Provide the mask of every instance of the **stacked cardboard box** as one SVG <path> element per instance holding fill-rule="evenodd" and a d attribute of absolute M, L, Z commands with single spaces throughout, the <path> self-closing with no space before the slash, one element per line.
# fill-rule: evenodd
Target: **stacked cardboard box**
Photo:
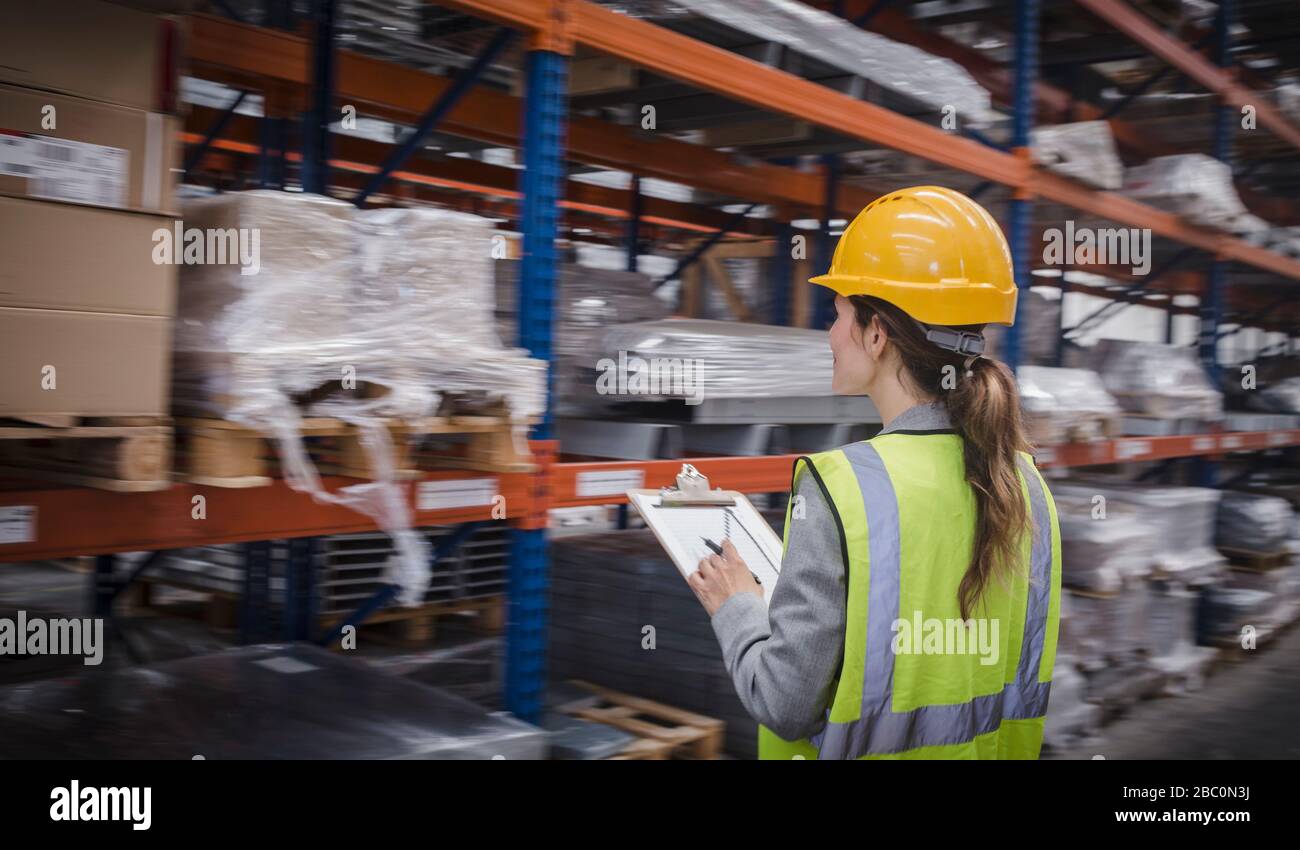
<path fill-rule="evenodd" d="M 6 23 L 0 33 L 0 189 L 0 413 L 0 417 L 167 415 L 171 325 L 175 301 L 175 267 L 155 260 L 155 231 L 171 229 L 175 207 L 176 121 L 168 113 L 174 108 L 178 30 L 173 20 L 94 0 L 52 0 L 38 4 L 0 0 Z"/>

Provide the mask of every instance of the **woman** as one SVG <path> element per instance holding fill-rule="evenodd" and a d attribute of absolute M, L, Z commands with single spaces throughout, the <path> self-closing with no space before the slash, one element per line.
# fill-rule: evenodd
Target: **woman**
<path fill-rule="evenodd" d="M 761 758 L 1037 758 L 1056 649 L 1060 586 L 1059 532 L 1053 502 L 1028 453 L 1014 377 L 1004 365 L 981 356 L 985 324 L 1013 324 L 1017 294 L 1006 240 L 985 209 L 957 191 L 920 186 L 887 194 L 864 209 L 840 238 L 829 273 L 811 280 L 835 291 L 836 320 L 830 331 L 835 393 L 870 396 L 884 421 L 881 434 L 870 440 L 797 460 L 787 516 L 782 574 L 766 607 L 761 589 L 731 545 L 701 563 L 689 582 L 709 614 L 742 703 L 759 722 Z"/>

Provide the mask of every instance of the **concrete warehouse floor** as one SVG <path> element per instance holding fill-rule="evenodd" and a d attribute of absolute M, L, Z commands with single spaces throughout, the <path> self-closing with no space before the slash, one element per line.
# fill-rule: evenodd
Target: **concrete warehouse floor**
<path fill-rule="evenodd" d="M 1260 656 L 1237 663 L 1217 661 L 1203 689 L 1192 694 L 1138 702 L 1123 715 L 1102 728 L 1100 742 L 1061 753 L 1061 758 L 1090 759 L 1100 755 L 1107 759 L 1300 759 L 1300 628 L 1293 626 L 1270 643 L 1256 650 Z"/>

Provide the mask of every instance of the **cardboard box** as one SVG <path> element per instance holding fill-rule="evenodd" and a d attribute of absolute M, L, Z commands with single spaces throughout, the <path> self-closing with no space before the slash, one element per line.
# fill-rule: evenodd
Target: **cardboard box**
<path fill-rule="evenodd" d="M 0 307 L 41 308 L 168 317 L 174 315 L 177 266 L 153 263 L 154 231 L 173 228 L 172 218 L 50 202 L 0 197 L 0 303 Z"/>
<path fill-rule="evenodd" d="M 180 22 L 116 4 L 87 0 L 0 0 L 0 82 L 61 93 L 152 111 L 173 112 L 178 107 L 177 63 L 182 51 Z"/>
<path fill-rule="evenodd" d="M 0 194 L 36 198 L 155 213 L 175 214 L 176 173 L 172 170 L 178 168 L 177 123 L 171 116 L 11 86 L 0 85 Z M 54 127 L 49 129 L 47 115 L 53 115 Z"/>
<path fill-rule="evenodd" d="M 36 309 L 0 308 L 0 417 L 22 414 L 64 414 L 86 416 L 109 416 L 168 415 L 171 323 L 168 318 Z M 43 388 L 53 378 L 53 388 Z"/>

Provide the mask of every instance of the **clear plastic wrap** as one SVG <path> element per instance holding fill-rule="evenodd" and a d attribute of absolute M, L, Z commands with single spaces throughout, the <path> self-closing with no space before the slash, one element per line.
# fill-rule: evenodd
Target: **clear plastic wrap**
<path fill-rule="evenodd" d="M 1107 517 L 1117 508 L 1116 516 L 1130 515 L 1136 518 L 1148 537 L 1154 573 L 1192 583 L 1208 580 L 1221 572 L 1227 562 L 1214 547 L 1215 522 L 1220 491 L 1210 488 L 1163 486 L 1145 486 L 1099 478 L 1082 477 L 1053 483 L 1053 497 L 1069 499 L 1067 505 L 1081 499 L 1091 505 L 1096 495 L 1104 496 Z"/>
<path fill-rule="evenodd" d="M 1032 153 L 1036 163 L 1085 183 L 1107 190 L 1118 190 L 1124 184 L 1124 171 L 1108 121 L 1097 120 L 1045 126 L 1035 128 L 1032 135 Z"/>
<path fill-rule="evenodd" d="M 1220 637 L 1241 634 L 1246 625 L 1258 629 L 1267 623 L 1277 604 L 1277 595 L 1266 591 L 1219 586 L 1214 586 L 1205 590 L 1205 600 L 1202 607 L 1201 630 L 1208 637 Z"/>
<path fill-rule="evenodd" d="M 1177 213 L 1196 223 L 1230 232 L 1241 233 L 1259 229 L 1235 190 L 1230 165 L 1205 154 L 1179 154 L 1154 158 L 1144 164 L 1128 169 L 1125 174 L 1123 189 L 1124 194 L 1157 207 Z"/>
<path fill-rule="evenodd" d="M 352 205 L 315 195 L 255 190 L 185 201 L 184 227 L 206 233 L 236 233 L 258 248 L 256 274 L 234 263 L 182 265 L 174 346 L 174 404 L 178 412 L 233 420 L 275 438 L 283 477 L 292 488 L 367 514 L 393 536 L 397 553 L 390 562 L 388 579 L 401 586 L 400 602 L 412 605 L 422 597 L 428 577 L 427 545 L 410 530 L 411 514 L 395 479 L 389 424 L 434 414 L 444 393 L 471 392 L 503 401 L 516 421 L 521 440 L 527 419 L 545 407 L 545 364 L 528 359 L 524 352 L 502 348 L 492 328 L 491 223 L 474 216 L 432 209 L 356 211 Z M 300 438 L 304 416 L 329 416 L 356 426 L 374 479 L 327 492 Z"/>
<path fill-rule="evenodd" d="M 1279 497 L 1230 490 L 1224 491 L 1218 507 L 1216 530 L 1216 544 L 1223 547 L 1265 553 L 1280 552 L 1290 538 L 1294 527 L 1295 515 L 1289 502 Z"/>
<path fill-rule="evenodd" d="M 1148 590 L 1144 580 L 1127 583 L 1119 592 L 1107 595 L 1073 592 L 1068 593 L 1070 616 L 1070 646 L 1085 669 L 1094 670 L 1132 658 L 1145 644 L 1145 614 Z"/>
<path fill-rule="evenodd" d="M 670 319 L 659 321 L 617 325 L 606 329 L 588 355 L 588 369 L 598 369 L 597 363 L 604 358 L 617 363 L 625 353 L 628 370 L 653 369 L 653 361 L 692 361 L 699 373 L 701 398 L 807 397 L 833 395 L 831 384 L 833 363 L 828 338 L 824 331 L 776 326 L 693 319 Z M 644 395 L 641 400 L 658 400 L 683 397 L 671 392 Z"/>
<path fill-rule="evenodd" d="M 1289 377 L 1258 386 L 1256 391 L 1247 395 L 1252 407 L 1262 411 L 1279 413 L 1300 414 L 1300 377 Z"/>
<path fill-rule="evenodd" d="M 1150 588 L 1147 604 L 1147 654 L 1151 666 L 1171 677 L 1165 691 L 1176 694 L 1199 689 L 1203 681 L 1207 665 L 1215 653 L 1213 649 L 1196 646 L 1196 614 L 1200 595 L 1179 583 L 1154 582 Z"/>
<path fill-rule="evenodd" d="M 755 40 L 775 43 L 876 83 L 885 89 L 905 95 L 930 106 L 937 113 L 946 106 L 955 106 L 962 123 L 982 125 L 997 121 L 1001 116 L 992 108 L 990 94 L 958 63 L 861 28 L 829 12 L 792 0 L 608 0 L 603 4 L 633 16 L 654 19 L 681 18 L 685 12 L 721 23 L 753 36 Z"/>
<path fill-rule="evenodd" d="M 654 284 L 647 275 L 622 270 L 600 269 L 573 264 L 559 266 L 556 278 L 556 316 L 553 329 L 554 381 L 554 412 L 558 415 L 577 415 L 587 410 L 590 394 L 581 383 L 594 362 L 591 355 L 601 333 L 607 328 L 621 322 L 636 322 L 661 319 L 669 314 L 671 306 L 654 295 Z M 519 261 L 500 260 L 495 267 L 497 325 L 503 339 L 513 339 L 517 322 L 517 311 Z"/>
<path fill-rule="evenodd" d="M 1120 591 L 1130 579 L 1143 578 L 1152 572 L 1155 546 L 1149 529 L 1130 507 L 1108 505 L 1104 517 L 1100 516 L 1091 496 L 1076 491 L 1053 488 L 1060 529 L 1063 585 L 1097 593 L 1115 593 Z"/>
<path fill-rule="evenodd" d="M 1033 438 L 1040 443 L 1060 443 L 1070 439 L 1081 441 L 1108 436 L 1106 423 L 1120 415 L 1121 411 L 1115 399 L 1105 388 L 1098 374 L 1090 370 L 1031 366 L 1020 366 L 1017 375 L 1023 408 L 1030 425 Z"/>
<path fill-rule="evenodd" d="M 1105 387 L 1125 411 L 1162 418 L 1191 419 L 1220 419 L 1223 411 L 1223 395 L 1211 386 L 1193 350 L 1184 346 L 1110 339 L 1101 339 L 1086 356 L 1087 364 L 1101 375 Z"/>

